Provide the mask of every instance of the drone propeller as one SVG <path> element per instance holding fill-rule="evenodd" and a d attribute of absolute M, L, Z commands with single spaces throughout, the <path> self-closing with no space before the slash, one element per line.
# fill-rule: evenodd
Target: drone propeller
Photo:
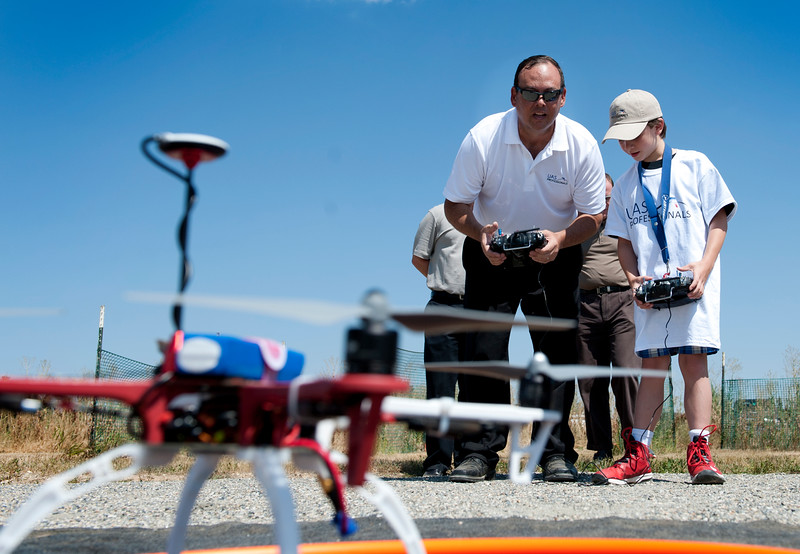
<path fill-rule="evenodd" d="M 425 399 L 388 396 L 383 399 L 381 411 L 388 422 L 406 422 L 412 429 L 423 430 L 438 437 L 462 433 L 477 433 L 486 425 L 528 424 L 534 421 L 546 420 L 556 422 L 560 419 L 560 415 L 554 412 L 546 412 L 541 409 L 507 405 L 477 403 L 457 402 L 452 398 Z"/>
<path fill-rule="evenodd" d="M 668 375 L 668 371 L 619 367 L 615 367 L 611 369 L 573 364 L 551 365 L 543 353 L 537 352 L 527 367 L 513 365 L 507 362 L 499 361 L 464 362 L 458 363 L 450 362 L 430 363 L 425 366 L 427 370 L 439 372 L 468 374 L 505 380 L 522 379 L 531 374 L 541 373 L 556 381 L 578 378 L 578 379 L 598 377 L 623 376 L 664 377 Z"/>
<path fill-rule="evenodd" d="M 556 319 L 541 317 L 527 317 L 523 320 L 516 320 L 511 315 L 471 310 L 456 310 L 445 307 L 431 307 L 424 310 L 394 310 L 389 307 L 382 292 L 373 291 L 367 294 L 363 305 L 350 305 L 323 301 L 211 296 L 199 295 L 178 295 L 166 293 L 130 292 L 125 295 L 127 300 L 136 302 L 159 303 L 235 310 L 287 318 L 318 325 L 327 325 L 358 317 L 372 323 L 382 324 L 388 319 L 394 320 L 413 331 L 435 334 L 454 332 L 507 330 L 513 326 L 523 326 L 537 330 L 565 330 L 574 328 L 577 324 L 574 320 Z"/>
<path fill-rule="evenodd" d="M 30 317 L 53 316 L 61 315 L 64 311 L 59 308 L 0 308 L 0 317 Z"/>

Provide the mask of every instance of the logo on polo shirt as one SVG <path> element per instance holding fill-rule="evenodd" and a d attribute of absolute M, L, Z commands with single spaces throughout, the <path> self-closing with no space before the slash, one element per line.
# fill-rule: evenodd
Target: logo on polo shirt
<path fill-rule="evenodd" d="M 548 172 L 546 180 L 548 180 L 547 181 L 562 185 L 567 185 L 568 183 L 567 179 L 562 176 L 560 177 L 556 175 L 549 173 Z"/>

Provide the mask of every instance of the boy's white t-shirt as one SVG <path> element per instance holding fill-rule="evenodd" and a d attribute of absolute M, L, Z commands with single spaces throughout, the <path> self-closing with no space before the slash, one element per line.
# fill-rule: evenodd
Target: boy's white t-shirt
<path fill-rule="evenodd" d="M 711 219 L 722 209 L 729 205 L 728 221 L 732 218 L 737 208 L 736 202 L 718 171 L 703 153 L 693 151 L 673 149 L 669 210 L 664 226 L 669 254 L 669 276 L 678 276 L 676 268 L 700 260 L 704 254 Z M 718 257 L 706 283 L 703 295 L 699 301 L 673 308 L 660 310 L 635 308 L 634 315 L 636 334 L 635 348 L 637 352 L 650 349 L 689 346 L 720 348 L 719 316 L 720 310 L 720 257 Z M 639 180 L 638 164 L 634 164 L 617 182 L 612 192 L 605 234 L 629 240 L 637 257 L 639 275 L 661 278 L 668 271 L 651 225 Z M 643 183 L 652 194 L 658 209 L 661 202 L 659 196 L 661 168 L 643 171 Z"/>

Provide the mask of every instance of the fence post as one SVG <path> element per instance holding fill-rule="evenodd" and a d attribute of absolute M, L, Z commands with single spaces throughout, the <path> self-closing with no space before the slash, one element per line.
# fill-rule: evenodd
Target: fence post
<path fill-rule="evenodd" d="M 104 305 L 100 305 L 100 310 L 98 340 L 96 358 L 95 379 L 99 379 L 101 370 L 102 347 L 104 322 Z M 94 450 L 96 443 L 96 429 L 97 407 L 97 397 L 94 397 L 92 407 L 92 418 L 90 438 L 90 449 Z"/>
<path fill-rule="evenodd" d="M 720 448 L 723 448 L 725 443 L 725 430 L 726 432 L 725 423 L 725 351 L 722 352 L 721 373 L 720 407 L 720 423 L 721 427 L 720 440 Z"/>

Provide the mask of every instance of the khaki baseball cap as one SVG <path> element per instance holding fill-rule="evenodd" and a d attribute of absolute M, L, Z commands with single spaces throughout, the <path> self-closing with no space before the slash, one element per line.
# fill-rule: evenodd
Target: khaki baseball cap
<path fill-rule="evenodd" d="M 629 89 L 614 99 L 609 110 L 610 126 L 603 139 L 603 144 L 607 139 L 626 140 L 632 140 L 638 137 L 645 128 L 648 122 L 662 116 L 661 108 L 655 96 L 645 90 Z"/>

